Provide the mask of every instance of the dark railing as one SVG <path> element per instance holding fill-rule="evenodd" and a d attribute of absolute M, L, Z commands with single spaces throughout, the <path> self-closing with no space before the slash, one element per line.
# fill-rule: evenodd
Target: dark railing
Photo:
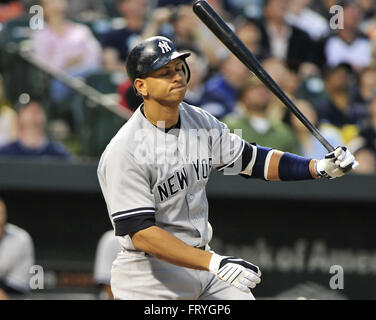
<path fill-rule="evenodd" d="M 118 96 L 115 88 L 126 78 L 125 72 L 121 74 L 100 70 L 83 78 L 75 78 L 64 72 L 51 68 L 46 62 L 36 59 L 31 52 L 30 40 L 23 36 L 21 40 L 9 40 L 4 34 L 4 29 L 0 34 L 0 71 L 4 79 L 6 96 L 11 105 L 15 104 L 22 93 L 27 93 L 31 96 L 39 99 L 46 110 L 50 123 L 56 120 L 64 120 L 70 129 L 70 134 L 65 140 L 61 141 L 69 146 L 69 141 L 73 140 L 80 146 L 72 151 L 79 156 L 87 156 L 98 157 L 104 149 L 108 142 L 119 129 L 131 116 L 132 112 L 120 105 Z M 70 89 L 72 93 L 61 105 L 57 105 L 52 101 L 50 93 L 51 80 L 59 81 Z M 100 74 L 108 82 L 117 77 L 118 81 L 112 83 L 103 90 L 100 83 L 97 87 L 88 84 L 87 81 L 91 76 Z"/>

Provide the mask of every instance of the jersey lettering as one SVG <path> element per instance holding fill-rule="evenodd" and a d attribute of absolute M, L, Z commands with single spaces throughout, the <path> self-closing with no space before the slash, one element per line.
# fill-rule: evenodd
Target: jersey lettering
<path fill-rule="evenodd" d="M 165 200 L 179 192 L 185 189 L 188 185 L 188 177 L 187 172 L 185 168 L 180 169 L 182 170 L 176 172 L 164 182 L 158 185 L 157 188 L 159 196 L 161 202 Z M 180 190 L 179 189 L 180 186 Z"/>
<path fill-rule="evenodd" d="M 199 159 L 195 162 L 192 162 L 196 175 L 197 180 L 206 179 L 208 179 L 209 174 L 212 168 L 212 158 L 210 158 L 207 160 L 205 159 L 201 160 L 201 164 Z"/>
<path fill-rule="evenodd" d="M 173 195 L 177 193 L 179 191 L 177 190 L 173 190 L 173 189 L 175 185 L 171 180 L 175 178 L 175 175 L 174 175 L 169 178 L 168 179 L 168 184 L 171 196 L 172 195 Z"/>
<path fill-rule="evenodd" d="M 182 190 L 186 187 L 184 185 L 188 186 L 188 180 L 187 173 L 185 169 L 184 167 L 180 173 L 178 172 L 176 173 L 180 188 L 180 190 Z"/>

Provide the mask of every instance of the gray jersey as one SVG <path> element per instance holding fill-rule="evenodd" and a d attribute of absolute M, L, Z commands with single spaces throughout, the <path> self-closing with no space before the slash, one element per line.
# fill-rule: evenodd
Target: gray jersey
<path fill-rule="evenodd" d="M 212 237 L 212 229 L 208 221 L 208 204 L 205 189 L 212 168 L 223 170 L 232 166 L 232 173 L 239 174 L 241 166 L 237 164 L 241 160 L 244 147 L 244 142 L 239 136 L 229 132 L 226 126 L 204 110 L 184 103 L 179 104 L 180 124 L 180 129 L 172 130 L 167 133 L 149 122 L 138 108 L 132 116 L 111 141 L 102 155 L 98 168 L 98 176 L 100 184 L 107 206 L 109 215 L 115 230 L 121 227 L 128 217 L 146 214 L 154 215 L 156 225 L 172 234 L 190 246 L 201 247 L 209 243 Z M 127 249 L 134 249 L 130 239 L 127 235 L 119 238 L 123 247 Z"/>
<path fill-rule="evenodd" d="M 8 223 L 5 226 L 4 233 L 0 239 L 0 282 L 4 282 L 8 286 L 21 292 L 25 292 L 29 291 L 29 280 L 31 275 L 30 270 L 34 263 L 34 247 L 33 242 L 29 234 L 24 230 L 12 224 Z"/>
<path fill-rule="evenodd" d="M 114 230 L 109 230 L 104 233 L 101 237 L 98 243 L 96 251 L 93 276 L 95 283 L 100 284 L 110 284 L 111 274 L 111 267 L 113 262 L 116 258 L 118 253 L 121 251 L 121 247 L 116 237 L 115 238 Z"/>

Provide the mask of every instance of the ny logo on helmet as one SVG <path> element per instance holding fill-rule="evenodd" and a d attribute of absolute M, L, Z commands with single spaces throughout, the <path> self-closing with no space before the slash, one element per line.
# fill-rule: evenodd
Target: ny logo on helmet
<path fill-rule="evenodd" d="M 158 44 L 159 48 L 160 47 L 162 51 L 162 53 L 164 53 L 168 52 L 172 50 L 167 41 L 160 41 Z"/>

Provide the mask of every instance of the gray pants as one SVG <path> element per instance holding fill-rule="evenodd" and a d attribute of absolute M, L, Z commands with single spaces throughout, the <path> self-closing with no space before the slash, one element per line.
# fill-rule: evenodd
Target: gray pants
<path fill-rule="evenodd" d="M 250 293 L 246 294 L 234 287 L 218 279 L 210 272 L 179 267 L 165 262 L 137 251 L 124 251 L 119 253 L 117 259 L 114 261 L 111 272 L 111 288 L 115 299 L 126 300 L 254 300 L 254 296 Z"/>

